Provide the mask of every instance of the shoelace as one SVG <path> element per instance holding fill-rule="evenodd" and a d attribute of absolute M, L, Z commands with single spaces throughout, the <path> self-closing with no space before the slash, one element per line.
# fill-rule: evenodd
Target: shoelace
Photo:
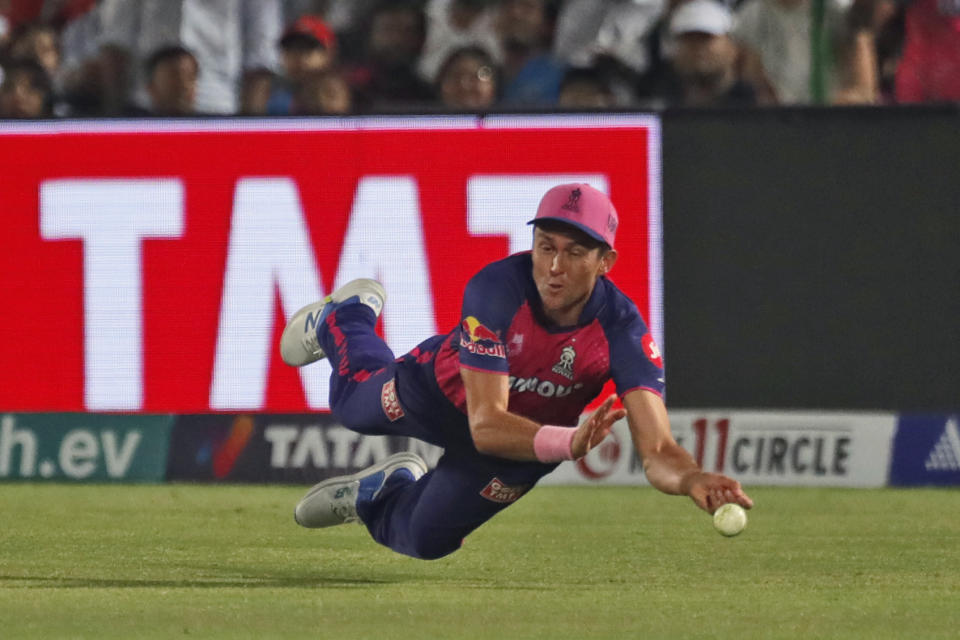
<path fill-rule="evenodd" d="M 322 351 L 316 334 L 312 331 L 308 332 L 303 341 L 309 352 L 315 355 L 319 355 Z"/>

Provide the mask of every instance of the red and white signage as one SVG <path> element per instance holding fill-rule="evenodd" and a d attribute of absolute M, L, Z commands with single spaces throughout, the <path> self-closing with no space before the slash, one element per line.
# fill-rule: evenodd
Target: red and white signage
<path fill-rule="evenodd" d="M 873 412 L 820 412 L 810 411 L 678 410 L 670 412 L 671 429 L 677 442 L 686 449 L 705 471 L 723 473 L 740 481 L 745 485 L 875 487 L 886 486 L 891 458 L 892 442 L 897 419 L 896 414 Z M 564 462 L 540 484 L 606 484 L 629 485 L 646 484 L 642 461 L 635 450 L 626 419 L 615 424 L 611 435 L 578 462 Z"/>
<path fill-rule="evenodd" d="M 356 276 L 382 280 L 389 294 L 382 321 L 383 335 L 398 355 L 434 333 L 447 332 L 458 323 L 462 290 L 469 277 L 487 263 L 530 246 L 530 220 L 542 193 L 555 184 L 578 179 L 609 192 L 620 214 L 619 261 L 610 277 L 637 302 L 658 342 L 662 342 L 658 120 L 637 116 L 501 117 L 462 118 L 80 123 L 5 125 L 0 134 L 0 208 L 5 230 L 0 236 L 0 330 L 0 409 L 14 411 L 202 412 L 228 410 L 288 412 L 327 408 L 329 367 L 325 363 L 296 370 L 282 365 L 276 345 L 286 317 Z"/>

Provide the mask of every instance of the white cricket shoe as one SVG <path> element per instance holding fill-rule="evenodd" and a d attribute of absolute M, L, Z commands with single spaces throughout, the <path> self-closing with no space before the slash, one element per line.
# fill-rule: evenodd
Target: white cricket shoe
<path fill-rule="evenodd" d="M 379 463 L 352 475 L 343 476 L 327 479 L 313 486 L 295 507 L 294 518 L 297 523 L 306 528 L 319 528 L 360 521 L 356 508 L 358 501 L 370 501 L 376 498 L 390 476 L 396 473 L 407 472 L 415 482 L 428 471 L 427 463 L 419 456 L 413 453 L 401 452 L 388 457 Z"/>
<path fill-rule="evenodd" d="M 361 303 L 367 305 L 379 316 L 386 300 L 386 293 L 384 288 L 378 281 L 362 278 L 350 281 L 322 300 L 303 307 L 294 314 L 285 327 L 280 340 L 280 350 L 283 361 L 290 366 L 301 367 L 324 358 L 325 354 L 319 343 L 317 336 L 317 328 L 330 312 L 343 304 Z"/>

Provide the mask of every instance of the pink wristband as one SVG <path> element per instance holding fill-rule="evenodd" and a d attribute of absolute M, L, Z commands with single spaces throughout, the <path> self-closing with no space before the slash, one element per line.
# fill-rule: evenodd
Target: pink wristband
<path fill-rule="evenodd" d="M 550 463 L 573 459 L 572 448 L 573 439 L 577 429 L 576 427 L 568 427 L 544 425 L 535 434 L 533 445 L 536 457 L 541 462 Z"/>

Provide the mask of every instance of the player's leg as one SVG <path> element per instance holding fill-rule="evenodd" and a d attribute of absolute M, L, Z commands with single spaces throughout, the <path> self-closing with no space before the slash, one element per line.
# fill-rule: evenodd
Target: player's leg
<path fill-rule="evenodd" d="M 375 330 L 376 322 L 387 296 L 381 284 L 369 279 L 357 279 L 343 286 L 322 301 L 308 305 L 296 312 L 287 325 L 281 338 L 281 354 L 285 362 L 292 366 L 303 366 L 324 358 L 328 358 L 333 369 L 330 386 L 330 404 L 333 414 L 348 428 L 367 435 L 423 435 L 404 421 L 400 421 L 394 380 L 396 367 L 394 354 Z"/>
<path fill-rule="evenodd" d="M 556 465 L 521 464 L 481 457 L 474 454 L 445 454 L 434 470 L 426 472 L 426 464 L 416 455 L 404 452 L 393 455 L 377 465 L 353 475 L 329 479 L 315 486 L 296 506 L 295 519 L 302 526 L 316 528 L 358 521 L 362 522 L 376 541 L 402 554 L 421 559 L 436 559 L 457 551 L 468 534 L 525 494 L 542 477 Z"/>
<path fill-rule="evenodd" d="M 437 559 L 458 550 L 466 536 L 529 491 L 541 477 L 553 469 L 555 465 L 519 464 L 503 461 L 499 463 L 468 454 L 461 456 L 447 452 L 436 467 L 417 481 L 400 478 L 385 486 L 375 499 L 358 503 L 356 510 L 361 520 L 376 541 L 402 554 L 423 559 Z"/>

